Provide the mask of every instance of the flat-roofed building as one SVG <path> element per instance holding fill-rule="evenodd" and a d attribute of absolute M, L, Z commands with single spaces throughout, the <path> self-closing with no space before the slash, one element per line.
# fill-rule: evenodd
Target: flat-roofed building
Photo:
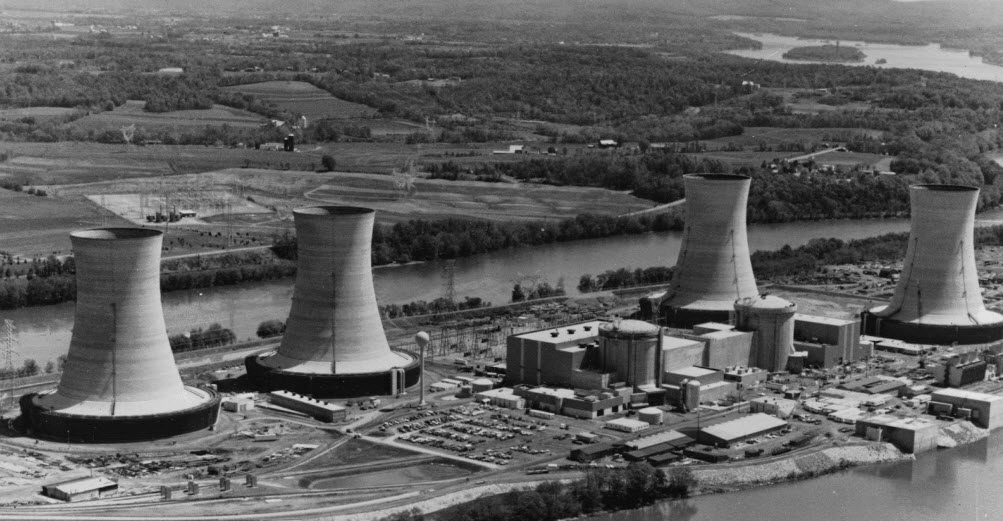
<path fill-rule="evenodd" d="M 326 422 L 343 421 L 347 418 L 347 412 L 345 407 L 322 400 L 284 390 L 280 390 L 269 393 L 269 401 L 273 404 L 306 414 L 318 420 Z"/>
<path fill-rule="evenodd" d="M 827 368 L 840 363 L 848 363 L 862 359 L 870 354 L 867 349 L 862 347 L 860 341 L 860 319 L 854 318 L 853 320 L 803 314 L 797 313 L 794 317 L 794 338 L 798 341 L 835 347 L 827 358 L 831 365 L 821 366 Z M 818 358 L 812 356 L 809 351 L 809 364 Z"/>
<path fill-rule="evenodd" d="M 577 382 L 571 381 L 573 369 L 579 369 L 589 364 L 585 358 L 588 350 L 585 346 L 596 343 L 599 336 L 599 327 L 605 321 L 589 321 L 572 325 L 538 330 L 509 336 L 507 340 L 507 374 L 512 382 L 535 385 L 549 384 L 576 386 Z M 603 387 L 609 383 L 595 382 L 596 387 Z M 558 351 L 565 351 L 560 357 Z"/>
<path fill-rule="evenodd" d="M 118 489 L 118 483 L 105 477 L 85 477 L 43 486 L 42 491 L 43 495 L 67 502 L 81 501 L 99 498 L 101 495 Z"/>
<path fill-rule="evenodd" d="M 931 394 L 930 407 L 934 408 L 935 404 L 946 404 L 950 406 L 951 414 L 957 416 L 967 416 L 976 425 L 993 430 L 1003 425 L 1003 397 L 999 396 L 957 389 L 948 388 L 935 391 Z"/>
<path fill-rule="evenodd" d="M 675 430 L 668 430 L 656 434 L 640 437 L 636 439 L 625 442 L 625 446 L 632 450 L 637 450 L 656 445 L 665 443 L 676 444 L 682 446 L 693 442 L 693 439 Z"/>
<path fill-rule="evenodd" d="M 526 403 L 523 398 L 515 394 L 514 389 L 504 387 L 496 389 L 484 391 L 475 394 L 475 399 L 479 401 L 487 400 L 490 405 L 511 409 L 526 409 Z"/>
<path fill-rule="evenodd" d="M 784 419 L 789 418 L 798 404 L 797 401 L 766 396 L 755 398 L 750 401 L 750 412 L 755 412 L 769 414 Z"/>
<path fill-rule="evenodd" d="M 855 426 L 856 433 L 872 441 L 890 441 L 905 453 L 920 453 L 937 448 L 938 427 L 935 422 L 924 418 L 906 418 L 889 415 L 877 415 L 875 416 L 857 418 Z"/>
<path fill-rule="evenodd" d="M 632 433 L 639 432 L 650 427 L 650 424 L 640 421 L 627 418 L 619 418 L 613 420 L 607 421 L 604 425 L 605 428 L 618 431 Z"/>
<path fill-rule="evenodd" d="M 764 413 L 754 413 L 743 417 L 702 428 L 698 434 L 698 441 L 710 445 L 729 445 L 767 434 L 784 428 L 788 422 Z"/>

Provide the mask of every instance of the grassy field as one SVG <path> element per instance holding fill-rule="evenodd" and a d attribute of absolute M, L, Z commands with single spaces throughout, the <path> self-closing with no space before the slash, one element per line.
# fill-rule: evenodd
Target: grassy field
<path fill-rule="evenodd" d="M 367 106 L 339 99 L 332 96 L 327 92 L 308 83 L 293 81 L 269 81 L 265 82 L 226 87 L 226 90 L 248 94 L 273 103 L 281 109 L 294 113 L 304 114 L 308 118 L 308 122 L 320 119 L 335 119 L 356 118 L 376 115 L 376 110 Z"/>
<path fill-rule="evenodd" d="M 782 143 L 839 142 L 850 136 L 864 134 L 875 137 L 880 137 L 883 132 L 879 130 L 858 128 L 859 129 L 833 128 L 806 128 L 746 127 L 742 135 L 719 138 L 707 141 L 714 143 L 732 143 L 747 147 L 754 147 L 762 143 L 769 145 L 774 145 Z"/>
<path fill-rule="evenodd" d="M 71 198 L 59 199 L 51 197 L 40 197 L 12 191 L 0 190 L 0 250 L 14 254 L 29 257 L 69 253 L 70 247 L 68 232 L 79 229 L 100 226 L 115 226 L 128 225 L 127 221 L 121 219 L 80 198 Z"/>
<path fill-rule="evenodd" d="M 111 111 L 90 115 L 68 124 L 79 129 L 103 132 L 108 130 L 117 131 L 123 127 L 134 124 L 139 128 L 152 132 L 172 129 L 185 130 L 196 127 L 228 125 L 234 127 L 256 128 L 266 121 L 264 117 L 245 111 L 219 105 L 207 110 L 187 110 L 162 113 L 152 113 L 144 111 L 145 102 L 131 100 Z"/>
<path fill-rule="evenodd" d="M 55 119 L 67 116 L 73 113 L 78 109 L 58 107 L 28 107 L 24 108 L 6 109 L 0 111 L 0 120 L 5 121 L 14 121 L 29 117 L 34 119 L 38 122 L 42 122 L 49 119 Z"/>
<path fill-rule="evenodd" d="M 308 198 L 319 203 L 361 205 L 372 207 L 380 211 L 385 220 L 404 220 L 411 218 L 471 217 L 502 221 L 521 220 L 566 219 L 585 212 L 614 215 L 647 208 L 655 204 L 626 194 L 597 188 L 563 187 L 522 183 L 518 184 L 414 179 L 414 192 L 407 196 L 395 187 L 395 178 L 391 176 L 370 176 L 362 174 L 339 174 L 318 188 L 307 193 Z"/>

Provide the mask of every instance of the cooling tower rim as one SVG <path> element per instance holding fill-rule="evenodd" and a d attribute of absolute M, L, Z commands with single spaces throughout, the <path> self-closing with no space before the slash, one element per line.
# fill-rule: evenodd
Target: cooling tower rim
<path fill-rule="evenodd" d="M 909 186 L 911 190 L 922 190 L 934 192 L 978 192 L 979 188 L 970 186 L 962 185 L 938 184 L 917 184 Z"/>
<path fill-rule="evenodd" d="M 713 181 L 717 182 L 724 181 L 742 181 L 751 180 L 750 176 L 738 174 L 707 173 L 706 173 L 694 173 L 690 174 L 683 175 L 683 179 L 690 178 L 688 179 Z"/>
<path fill-rule="evenodd" d="M 294 209 L 293 213 L 297 216 L 312 217 L 347 216 L 350 215 L 362 215 L 375 214 L 375 210 L 371 208 L 339 205 L 326 205 L 322 206 L 317 206 L 305 207 Z"/>
<path fill-rule="evenodd" d="M 72 239 L 95 241 L 105 241 L 140 240 L 163 236 L 163 231 L 153 229 L 136 227 L 109 227 L 107 228 L 96 228 L 74 231 L 70 233 Z"/>

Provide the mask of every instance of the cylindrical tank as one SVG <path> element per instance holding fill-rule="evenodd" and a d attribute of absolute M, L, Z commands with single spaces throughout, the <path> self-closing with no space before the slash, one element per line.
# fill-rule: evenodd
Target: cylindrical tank
<path fill-rule="evenodd" d="M 656 385 L 659 362 L 658 353 L 660 330 L 658 326 L 642 321 L 629 319 L 603 323 L 599 326 L 601 370 L 606 373 L 615 373 L 617 379 L 635 387 Z"/>
<path fill-rule="evenodd" d="M 661 425 L 663 422 L 663 411 L 655 407 L 649 407 L 638 410 L 638 420 L 645 422 L 651 425 Z"/>
<path fill-rule="evenodd" d="M 470 384 L 472 394 L 473 393 L 478 393 L 488 391 L 492 389 L 494 384 L 491 380 L 484 378 L 473 380 Z"/>
<path fill-rule="evenodd" d="M 683 381 L 683 405 L 686 411 L 693 411 L 699 408 L 701 401 L 700 393 L 701 389 L 701 384 L 698 380 L 692 379 Z"/>
<path fill-rule="evenodd" d="M 864 313 L 864 333 L 902 339 L 906 341 L 937 344 L 990 342 L 1003 338 L 1003 316 L 985 309 L 980 290 L 974 252 L 974 222 L 979 190 L 973 187 L 949 185 L 912 185 L 910 189 L 911 215 L 911 230 L 902 272 L 890 304 L 872 309 Z"/>
<path fill-rule="evenodd" d="M 692 174 L 684 176 L 686 212 L 684 234 L 669 294 L 661 305 L 661 313 L 668 325 L 676 327 L 691 327 L 696 324 L 709 321 L 727 322 L 734 303 L 737 299 L 756 296 L 758 292 L 752 268 L 746 231 L 746 211 L 750 180 L 748 176 L 721 174 Z"/>
<path fill-rule="evenodd" d="M 248 361 L 248 370 L 253 380 L 269 388 L 284 388 L 305 394 L 328 396 L 351 396 L 392 393 L 389 374 L 395 369 L 407 367 L 407 386 L 413 385 L 418 375 L 417 359 L 390 350 L 381 321 L 372 279 L 371 246 L 375 212 L 368 208 L 338 206 L 304 207 L 294 211 L 298 248 L 297 273 L 292 304 L 282 341 L 276 353 Z M 330 376 L 344 376 L 344 378 L 325 378 Z"/>
<path fill-rule="evenodd" d="M 35 395 L 23 404 L 30 427 L 43 434 L 86 441 L 108 441 L 155 438 L 181 433 L 173 429 L 162 430 L 153 426 L 166 421 L 188 425 L 183 432 L 207 427 L 215 422 L 219 401 L 214 392 L 183 386 L 167 336 L 160 298 L 160 260 L 162 232 L 141 228 L 102 228 L 71 233 L 76 271 L 77 290 L 74 327 L 61 379 L 56 390 Z M 195 414 L 194 420 L 176 417 Z M 103 428 L 116 420 L 118 427 Z"/>
<path fill-rule="evenodd" d="M 787 370 L 788 357 L 793 353 L 794 325 L 794 316 L 797 310 L 796 304 L 772 295 L 765 295 L 738 300 L 734 305 L 737 321 L 736 328 L 741 331 L 749 331 L 754 332 L 750 357 L 752 363 L 759 368 L 774 372 Z"/>

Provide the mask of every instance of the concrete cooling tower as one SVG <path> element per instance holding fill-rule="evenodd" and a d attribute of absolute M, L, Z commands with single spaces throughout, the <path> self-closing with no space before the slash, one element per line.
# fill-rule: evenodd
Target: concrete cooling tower
<path fill-rule="evenodd" d="M 160 260 L 162 232 L 140 228 L 106 228 L 79 231 L 70 234 L 76 268 L 77 292 L 74 327 L 67 357 L 57 390 L 25 395 L 21 400 L 22 416 L 28 429 L 34 434 L 63 441 L 88 442 L 140 441 L 171 436 L 206 428 L 214 424 L 218 416 L 219 398 L 212 390 L 183 386 L 168 339 L 160 298 Z"/>
<path fill-rule="evenodd" d="M 727 322 L 737 299 L 759 296 L 752 269 L 746 232 L 746 208 L 751 178 L 746 176 L 719 174 L 691 174 L 684 176 L 686 200 L 685 231 L 668 297 L 661 303 L 661 313 L 667 325 L 684 329 L 707 321 Z"/>
<path fill-rule="evenodd" d="M 395 394 L 416 383 L 419 376 L 418 360 L 409 355 L 391 350 L 386 339 L 376 300 L 372 277 L 371 244 L 375 213 L 371 208 L 325 206 L 296 209 L 294 215 L 298 246 L 298 268 L 292 304 L 283 339 L 276 353 L 246 358 L 248 375 L 257 387 L 269 390 L 282 389 L 308 395 L 326 397 L 349 397 L 378 394 Z"/>
<path fill-rule="evenodd" d="M 915 185 L 910 188 L 911 210 L 911 230 L 902 272 L 890 304 L 862 312 L 864 334 L 893 338 L 915 343 L 948 345 L 954 343 L 967 344 L 991 342 L 1003 339 L 1003 316 L 985 309 L 979 288 L 974 249 L 974 219 L 979 190 L 973 187 L 949 185 Z"/>

